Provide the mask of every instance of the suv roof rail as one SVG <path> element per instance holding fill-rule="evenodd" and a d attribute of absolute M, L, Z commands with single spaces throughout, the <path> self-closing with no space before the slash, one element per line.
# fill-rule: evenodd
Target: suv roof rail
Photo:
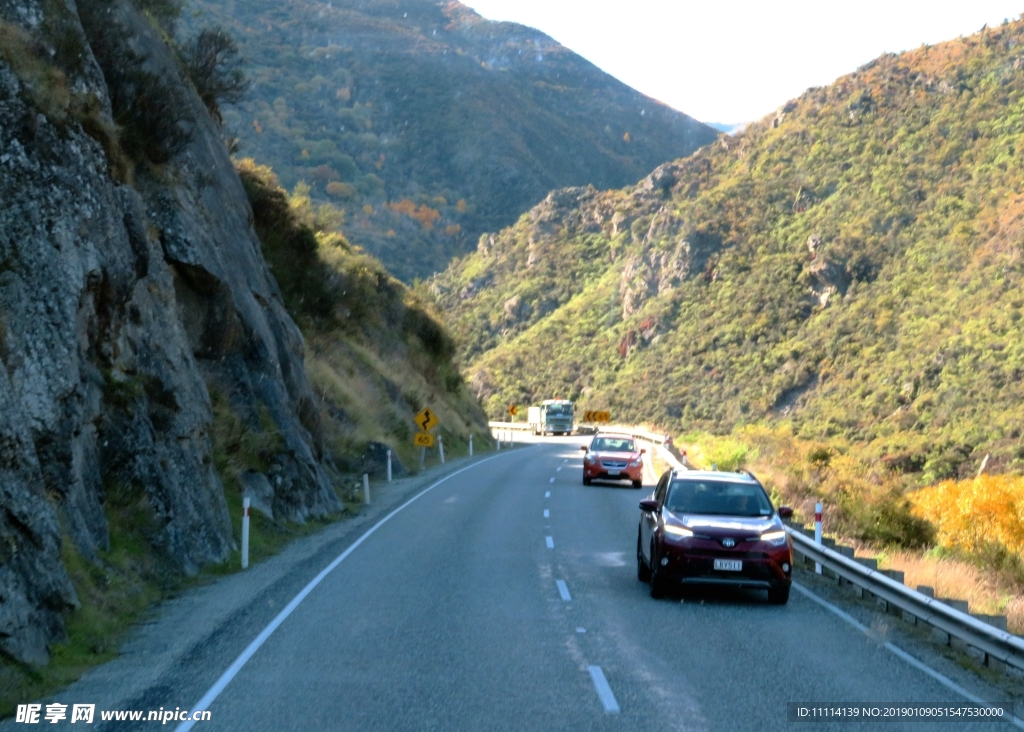
<path fill-rule="evenodd" d="M 761 482 L 757 477 L 751 470 L 744 468 L 740 468 L 737 472 L 744 474 L 748 476 L 755 481 L 760 484 Z"/>

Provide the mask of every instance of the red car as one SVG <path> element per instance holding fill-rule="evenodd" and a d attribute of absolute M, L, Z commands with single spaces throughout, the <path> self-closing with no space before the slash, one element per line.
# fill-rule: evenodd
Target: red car
<path fill-rule="evenodd" d="M 605 433 L 598 433 L 588 446 L 580 447 L 586 453 L 583 463 L 583 485 L 590 485 L 594 479 L 630 480 L 634 488 L 641 488 L 643 483 L 643 463 L 642 456 L 647 450 L 637 448 L 635 440 L 631 436 Z"/>
<path fill-rule="evenodd" d="M 720 585 L 767 590 L 769 603 L 780 604 L 788 602 L 792 578 L 792 542 L 781 520 L 792 516 L 792 509 L 784 506 L 775 509 L 763 487 L 752 474 L 711 471 L 683 471 L 667 471 L 660 479 L 652 498 L 641 501 L 637 548 L 638 578 L 651 583 L 651 597 L 663 597 L 669 589 L 690 585 Z"/>

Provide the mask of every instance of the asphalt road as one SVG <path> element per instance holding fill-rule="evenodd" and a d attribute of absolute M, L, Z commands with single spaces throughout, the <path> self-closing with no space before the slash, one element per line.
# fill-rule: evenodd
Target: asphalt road
<path fill-rule="evenodd" d="M 213 719 L 193 729 L 258 731 L 292 729 L 369 730 L 674 730 L 879 729 L 1011 729 L 1007 726 L 914 723 L 794 724 L 786 722 L 786 702 L 964 702 L 962 698 L 797 591 L 785 607 L 770 606 L 759 593 L 717 592 L 655 602 L 635 574 L 637 502 L 648 493 L 615 484 L 582 486 L 580 438 L 549 442 L 496 456 L 450 477 L 392 517 L 357 546 L 308 595 L 252 655 L 209 706 Z M 166 696 L 202 695 L 232 661 L 206 649 L 206 666 L 179 687 L 169 678 L 160 691 Z M 255 639 L 263 623 L 237 632 Z"/>

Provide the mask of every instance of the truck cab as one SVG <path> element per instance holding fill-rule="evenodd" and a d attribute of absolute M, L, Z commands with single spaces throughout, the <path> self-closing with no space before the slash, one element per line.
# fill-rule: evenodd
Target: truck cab
<path fill-rule="evenodd" d="M 552 399 L 544 401 L 540 406 L 530 407 L 528 411 L 528 421 L 532 431 L 536 435 L 552 434 L 557 435 L 567 435 L 572 434 L 574 423 L 573 403 L 569 400 Z"/>

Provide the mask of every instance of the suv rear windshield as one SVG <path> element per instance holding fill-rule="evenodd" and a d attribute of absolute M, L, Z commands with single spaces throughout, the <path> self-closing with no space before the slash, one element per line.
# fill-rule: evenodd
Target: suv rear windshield
<path fill-rule="evenodd" d="M 605 438 L 596 438 L 592 443 L 591 450 L 598 451 L 625 452 L 636 452 L 634 440 L 629 439 Z"/>
<path fill-rule="evenodd" d="M 665 504 L 669 511 L 676 513 L 753 517 L 758 516 L 770 516 L 772 512 L 771 505 L 764 491 L 759 485 L 745 482 L 732 482 L 717 480 L 681 479 L 673 481 Z"/>

